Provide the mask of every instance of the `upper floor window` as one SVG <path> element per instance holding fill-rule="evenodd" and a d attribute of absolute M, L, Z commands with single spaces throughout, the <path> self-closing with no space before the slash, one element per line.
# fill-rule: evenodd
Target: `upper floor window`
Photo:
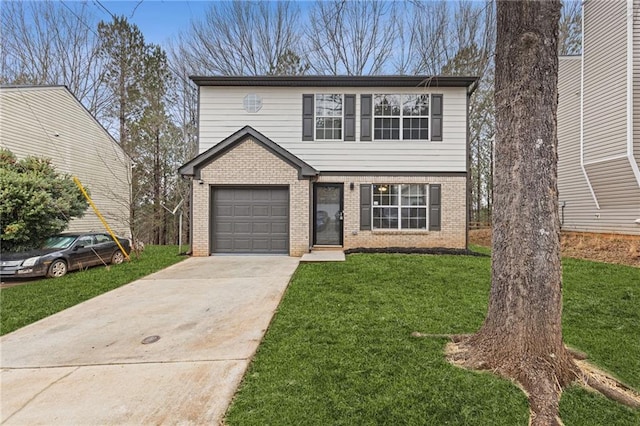
<path fill-rule="evenodd" d="M 262 107 L 262 97 L 254 93 L 249 93 L 244 97 L 243 102 L 243 106 L 246 111 L 250 113 L 257 113 Z"/>
<path fill-rule="evenodd" d="M 374 139 L 379 140 L 429 140 L 429 95 L 423 94 L 375 94 L 373 97 L 374 135 Z"/>
<path fill-rule="evenodd" d="M 315 97 L 315 134 L 316 140 L 342 140 L 343 116 L 343 96 L 340 94 L 317 94 Z"/>

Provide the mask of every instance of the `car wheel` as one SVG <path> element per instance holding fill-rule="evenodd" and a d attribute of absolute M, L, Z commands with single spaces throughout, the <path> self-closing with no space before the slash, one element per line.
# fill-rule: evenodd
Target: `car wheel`
<path fill-rule="evenodd" d="M 67 265 L 64 260 L 58 259 L 53 262 L 48 269 L 47 276 L 53 278 L 58 278 L 64 276 L 67 272 Z"/>
<path fill-rule="evenodd" d="M 121 250 L 117 250 L 112 256 L 111 261 L 112 264 L 119 264 L 123 263 L 124 259 L 124 256 Z"/>

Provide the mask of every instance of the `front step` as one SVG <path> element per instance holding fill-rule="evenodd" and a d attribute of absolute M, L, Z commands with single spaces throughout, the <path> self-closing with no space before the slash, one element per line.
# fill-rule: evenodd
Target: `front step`
<path fill-rule="evenodd" d="M 311 248 L 312 252 L 317 251 L 338 251 L 342 252 L 344 248 L 342 247 L 344 246 L 328 245 L 315 245 Z"/>
<path fill-rule="evenodd" d="M 344 252 L 340 249 L 335 248 L 332 250 L 317 250 L 315 246 L 312 252 L 305 254 L 301 257 L 300 262 L 340 262 L 345 261 L 345 256 Z"/>

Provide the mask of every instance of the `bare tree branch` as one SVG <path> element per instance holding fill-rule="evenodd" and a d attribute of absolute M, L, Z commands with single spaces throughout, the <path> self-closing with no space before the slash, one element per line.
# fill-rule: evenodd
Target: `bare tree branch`
<path fill-rule="evenodd" d="M 96 116 L 101 116 L 105 100 L 99 85 L 102 74 L 102 65 L 97 54 L 97 38 L 94 29 L 96 19 L 90 14 L 87 3 L 74 3 L 70 6 L 63 3 L 47 2 L 4 2 L 0 10 L 2 33 L 2 57 L 1 82 L 5 84 L 53 84 L 66 85 L 77 98 Z"/>
<path fill-rule="evenodd" d="M 384 73 L 393 52 L 393 48 L 399 33 L 397 22 L 397 15 L 392 4 L 371 0 L 355 1 L 334 0 L 330 1 L 317 1 L 311 10 L 306 35 L 309 50 L 308 59 L 313 71 L 319 74 L 374 75 Z"/>
<path fill-rule="evenodd" d="M 299 9 L 296 3 L 280 1 L 276 3 L 249 1 L 237 1 L 214 3 L 203 20 L 193 22 L 191 28 L 185 33 L 181 34 L 178 40 L 178 48 L 173 50 L 188 63 L 191 73 L 200 74 L 227 75 L 265 75 L 277 67 L 278 61 L 287 51 L 298 52 L 299 32 Z"/>

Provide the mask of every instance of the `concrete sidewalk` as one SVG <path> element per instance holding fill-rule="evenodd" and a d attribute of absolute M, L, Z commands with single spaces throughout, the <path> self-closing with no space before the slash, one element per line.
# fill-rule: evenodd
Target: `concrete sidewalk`
<path fill-rule="evenodd" d="M 85 302 L 0 338 L 0 424 L 30 425 L 219 424 L 250 361 L 267 328 L 299 260 L 291 257 L 218 256 L 205 258 L 191 258 L 157 273 Z"/>

